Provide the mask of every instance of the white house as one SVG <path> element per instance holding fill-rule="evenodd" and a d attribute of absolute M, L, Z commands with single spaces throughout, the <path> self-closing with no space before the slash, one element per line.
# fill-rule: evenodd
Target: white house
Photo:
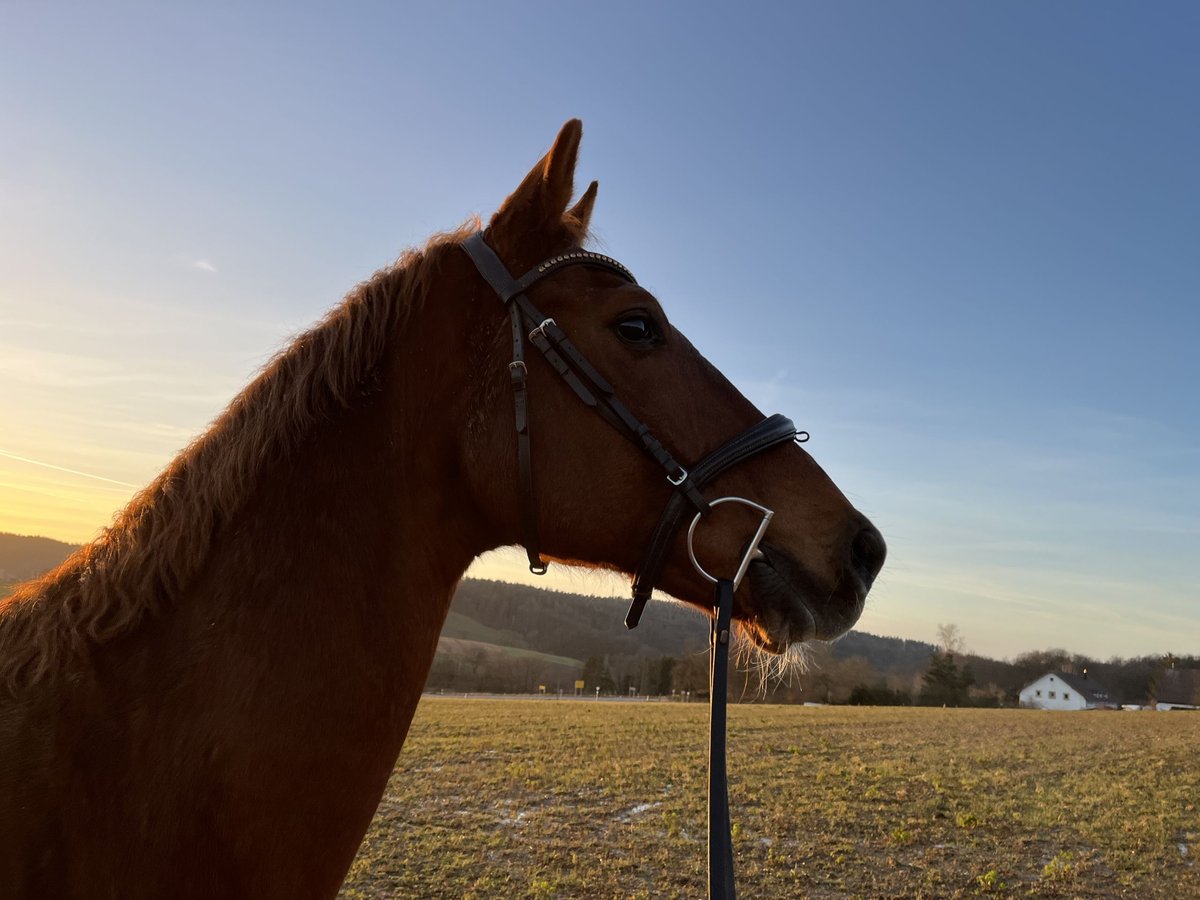
<path fill-rule="evenodd" d="M 1200 710 L 1200 669 L 1183 670 L 1172 668 L 1163 672 L 1155 691 L 1155 708 L 1161 711 L 1170 710 Z"/>
<path fill-rule="evenodd" d="M 1105 687 L 1084 675 L 1056 672 L 1048 673 L 1021 689 L 1019 697 L 1021 707 L 1055 710 L 1077 710 L 1115 707 L 1115 703 Z"/>

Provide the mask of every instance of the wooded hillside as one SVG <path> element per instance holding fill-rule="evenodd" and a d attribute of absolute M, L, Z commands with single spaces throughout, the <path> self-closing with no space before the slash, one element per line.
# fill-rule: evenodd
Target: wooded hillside
<path fill-rule="evenodd" d="M 0 533 L 0 582 L 9 582 L 14 583 L 32 578 L 56 566 L 75 550 L 77 546 L 46 538 L 5 533 Z"/>

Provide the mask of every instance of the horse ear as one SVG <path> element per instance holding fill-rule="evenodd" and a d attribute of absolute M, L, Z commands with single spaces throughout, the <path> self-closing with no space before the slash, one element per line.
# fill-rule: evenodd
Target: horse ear
<path fill-rule="evenodd" d="M 570 225 L 577 229 L 581 238 L 587 233 L 598 189 L 598 181 L 592 181 L 589 186 L 576 204 L 566 212 L 565 217 Z"/>
<path fill-rule="evenodd" d="M 573 192 L 574 172 L 582 130 L 582 122 L 573 118 L 562 127 L 551 149 L 532 169 L 513 193 L 506 199 L 489 224 L 488 234 L 498 245 L 496 250 L 506 249 L 518 257 L 517 247 L 530 237 L 540 235 L 547 230 L 561 225 Z M 561 240 L 562 235 L 553 235 L 554 240 Z"/>

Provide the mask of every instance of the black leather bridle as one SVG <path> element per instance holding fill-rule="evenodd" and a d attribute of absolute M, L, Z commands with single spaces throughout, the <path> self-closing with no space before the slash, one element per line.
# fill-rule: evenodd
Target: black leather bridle
<path fill-rule="evenodd" d="M 689 469 L 682 466 L 616 396 L 611 386 L 577 349 L 553 319 L 543 316 L 525 293 L 539 281 L 564 268 L 580 265 L 603 269 L 632 284 L 638 283 L 628 269 L 610 257 L 576 247 L 546 260 L 515 280 L 479 231 L 461 245 L 483 277 L 509 310 L 512 330 L 512 359 L 508 366 L 514 393 L 519 470 L 521 536 L 532 573 L 545 574 L 547 565 L 540 555 L 529 424 L 528 369 L 525 357 L 526 335 L 577 396 L 662 468 L 673 490 L 652 535 L 633 582 L 633 600 L 626 618 L 627 628 L 636 627 L 687 512 L 694 511 L 687 541 L 690 558 L 701 575 L 716 585 L 710 641 L 709 897 L 734 898 L 733 862 L 725 765 L 726 702 L 729 638 L 733 596 L 766 530 L 773 511 L 738 496 L 707 500 L 701 491 L 721 473 L 772 447 L 809 437 L 783 415 L 772 415 L 724 443 Z M 762 513 L 761 523 L 732 578 L 713 578 L 697 562 L 691 540 L 698 521 L 717 504 L 736 501 Z"/>

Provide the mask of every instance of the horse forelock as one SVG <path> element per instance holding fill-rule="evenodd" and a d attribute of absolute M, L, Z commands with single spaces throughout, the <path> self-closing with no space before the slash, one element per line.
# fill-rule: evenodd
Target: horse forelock
<path fill-rule="evenodd" d="M 0 684 L 15 692 L 67 667 L 91 645 L 107 642 L 133 628 L 140 620 L 173 603 L 204 565 L 214 534 L 246 504 L 257 476 L 267 467 L 282 464 L 318 422 L 339 409 L 348 408 L 375 391 L 377 375 L 392 337 L 420 312 L 442 259 L 480 224 L 474 220 L 455 231 L 433 237 L 422 250 L 407 251 L 393 264 L 356 287 L 315 326 L 297 336 L 236 396 L 222 414 L 119 513 L 101 535 L 44 577 L 22 585 L 0 605 Z"/>

